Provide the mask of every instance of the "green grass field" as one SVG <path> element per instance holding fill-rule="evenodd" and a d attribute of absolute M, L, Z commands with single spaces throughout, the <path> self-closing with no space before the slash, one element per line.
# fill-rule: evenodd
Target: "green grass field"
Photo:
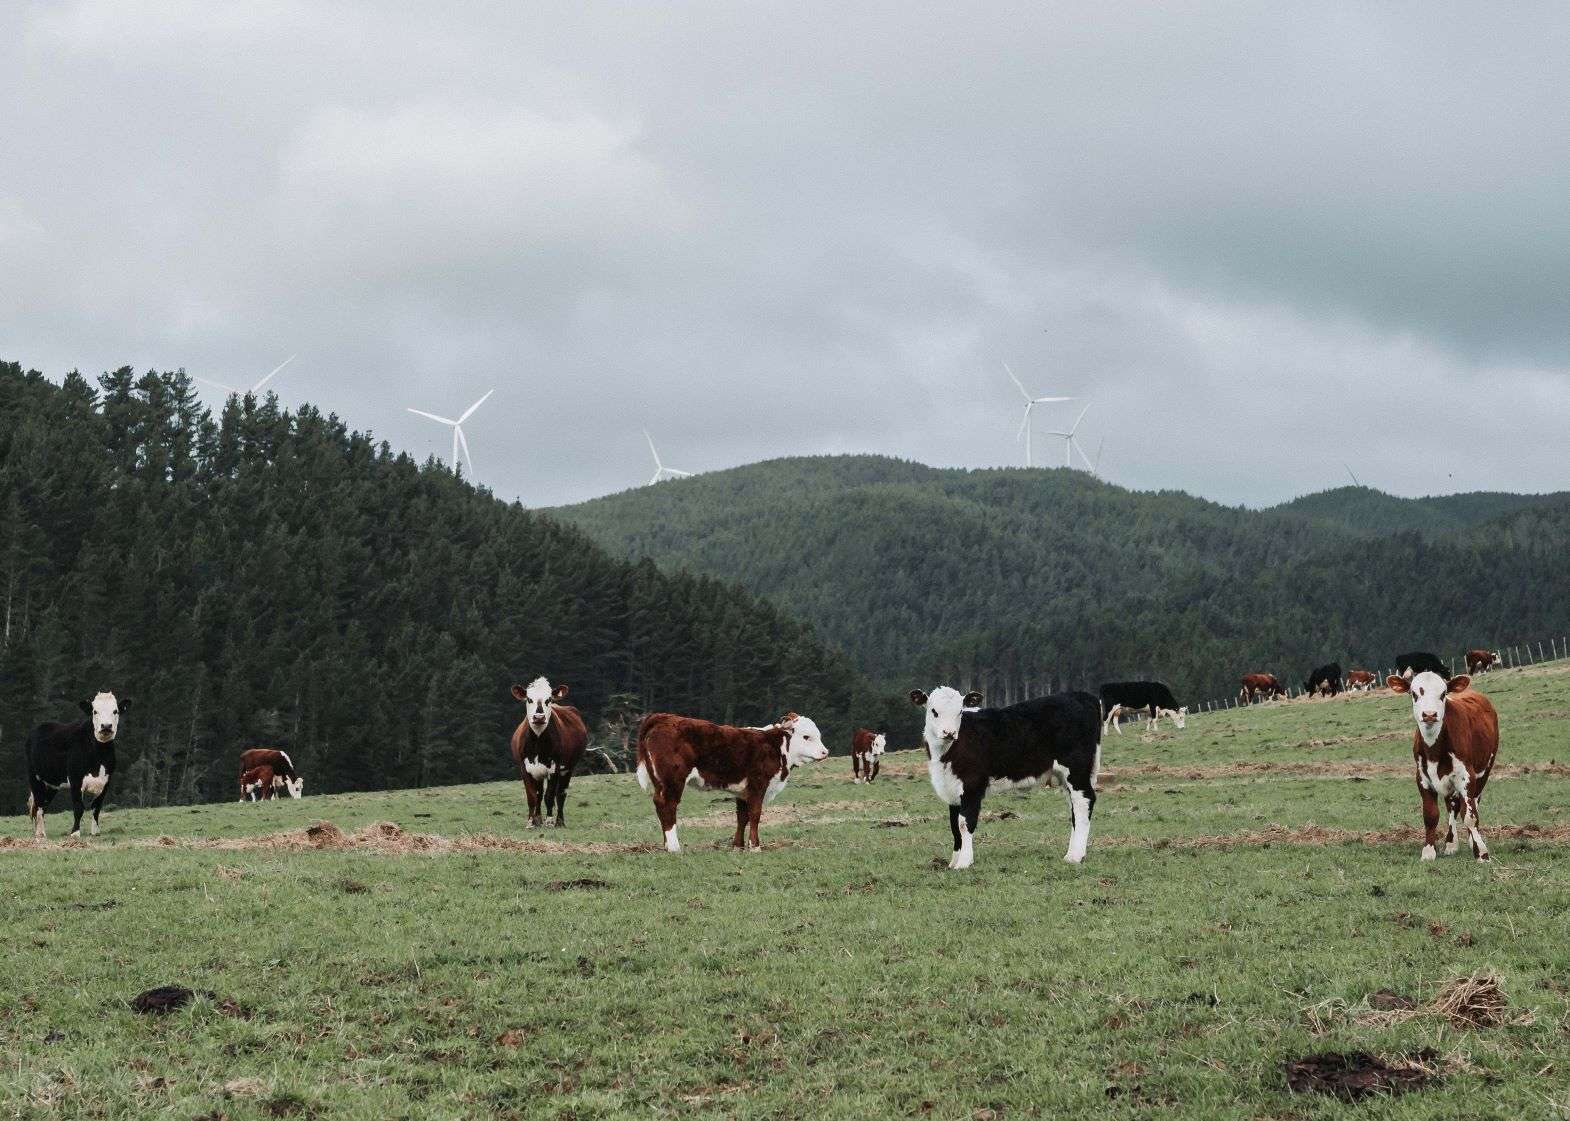
<path fill-rule="evenodd" d="M 70 817 L 52 813 L 48 845 L 34 848 L 25 817 L 0 828 L 0 1118 L 316 1118 L 879 1117 L 1570 1118 L 1570 766 L 1570 665 L 1556 664 L 1481 678 L 1502 713 L 1501 761 L 1480 807 L 1492 864 L 1461 855 L 1420 865 L 1408 700 L 1386 694 L 1193 716 L 1186 731 L 1110 736 L 1088 861 L 1066 866 L 1067 812 L 1057 791 L 989 798 L 972 871 L 947 872 L 948 824 L 917 753 L 891 754 L 877 785 L 853 786 L 846 757 L 800 771 L 763 820 L 764 853 L 723 850 L 735 818 L 726 800 L 689 790 L 679 856 L 664 854 L 650 802 L 630 776 L 582 777 L 572 785 L 566 831 L 526 832 L 518 784 L 107 813 L 101 838 L 60 843 Z M 1432 1047 L 1441 1082 L 1354 1105 L 1285 1090 L 1281 1063 L 1309 1052 L 1360 1048 L 1391 1057 Z M 1386 1025 L 1367 1015 L 1366 997 L 1384 988 L 1426 1002 L 1452 977 L 1492 969 L 1508 1001 L 1504 1024 L 1466 1030 L 1429 1014 Z M 125 1002 L 141 990 L 170 982 L 217 994 L 164 1017 L 136 1015 Z M 314 845 L 302 830 L 322 819 L 352 835 Z M 405 831 L 353 843 L 354 829 L 394 821 Z"/>

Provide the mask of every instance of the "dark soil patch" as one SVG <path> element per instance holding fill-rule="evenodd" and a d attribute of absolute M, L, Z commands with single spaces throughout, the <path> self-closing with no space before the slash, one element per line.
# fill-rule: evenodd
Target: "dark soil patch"
<path fill-rule="evenodd" d="M 195 991 L 182 986 L 169 985 L 156 987 L 142 992 L 128 1002 L 132 1010 L 142 1014 L 167 1014 L 185 1007 L 191 1003 L 199 994 Z M 200 995 L 216 1000 L 216 994 L 204 991 Z"/>
<path fill-rule="evenodd" d="M 1436 1069 L 1437 1053 L 1430 1048 L 1407 1055 L 1384 1058 L 1365 1051 L 1324 1052 L 1286 1061 L 1283 1065 L 1287 1088 L 1294 1093 L 1321 1093 L 1349 1102 L 1357 1102 L 1376 1095 L 1394 1096 L 1441 1081 Z"/>
<path fill-rule="evenodd" d="M 545 884 L 545 890 L 555 892 L 574 890 L 592 890 L 607 889 L 613 886 L 608 882 L 594 877 L 585 877 L 571 880 L 552 881 Z"/>

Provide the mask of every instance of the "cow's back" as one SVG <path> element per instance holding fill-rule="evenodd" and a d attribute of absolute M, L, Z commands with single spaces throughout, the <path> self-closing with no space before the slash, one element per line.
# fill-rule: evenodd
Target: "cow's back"
<path fill-rule="evenodd" d="M 853 734 L 852 744 L 853 754 L 864 755 L 870 752 L 875 736 L 873 732 L 867 729 L 857 729 Z"/>
<path fill-rule="evenodd" d="M 961 727 L 961 743 L 969 736 L 988 755 L 993 773 L 1009 777 L 1033 777 L 1040 774 L 1070 746 L 1099 744 L 1101 725 L 1101 706 L 1099 697 L 1076 691 L 1035 698 L 1007 707 L 966 712 Z"/>
<path fill-rule="evenodd" d="M 558 729 L 558 743 L 557 748 L 559 761 L 565 765 L 575 764 L 587 747 L 588 735 L 586 724 L 578 710 L 574 706 L 554 705 L 554 717 L 551 723 Z"/>
<path fill-rule="evenodd" d="M 1498 749 L 1498 715 L 1489 698 L 1477 690 L 1469 688 L 1461 692 L 1450 694 L 1446 700 L 1443 731 L 1450 741 L 1450 750 L 1455 753 L 1466 753 L 1481 765 L 1487 766 Z"/>
<path fill-rule="evenodd" d="M 269 767 L 275 774 L 291 778 L 297 775 L 291 759 L 284 750 L 273 748 L 250 748 L 240 754 L 239 766 L 242 776 L 245 771 L 264 766 Z"/>

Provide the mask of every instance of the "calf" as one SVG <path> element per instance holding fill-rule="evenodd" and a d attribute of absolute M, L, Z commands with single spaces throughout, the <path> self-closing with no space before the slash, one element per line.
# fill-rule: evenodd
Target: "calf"
<path fill-rule="evenodd" d="M 1258 695 L 1263 695 L 1268 699 L 1286 696 L 1286 690 L 1272 673 L 1250 673 L 1242 676 L 1239 697 L 1240 704 L 1250 704 Z"/>
<path fill-rule="evenodd" d="M 852 753 L 854 781 L 859 784 L 864 781 L 870 783 L 875 779 L 880 770 L 880 759 L 886 748 L 886 736 L 882 733 L 874 733 L 866 729 L 858 729 L 853 733 Z"/>
<path fill-rule="evenodd" d="M 1495 666 L 1501 664 L 1502 660 L 1500 652 L 1483 649 L 1474 649 L 1468 651 L 1466 655 L 1466 661 L 1468 673 L 1475 676 L 1486 672 Z"/>
<path fill-rule="evenodd" d="M 912 689 L 909 699 L 925 710 L 924 739 L 933 790 L 949 808 L 953 848 L 950 869 L 965 869 L 973 864 L 973 837 L 978 825 L 982 800 L 987 791 L 1029 787 L 1054 780 L 1063 786 L 1068 803 L 1071 832 L 1065 860 L 1076 864 L 1085 858 L 1098 779 L 1101 729 L 1100 701 L 1089 693 L 1071 692 L 1034 699 L 1003 708 L 983 709 L 981 693 L 962 694 L 949 686 L 940 686 L 929 693 Z"/>
<path fill-rule="evenodd" d="M 31 732 L 26 744 L 29 790 L 28 810 L 37 840 L 45 840 L 44 815 L 56 792 L 63 787 L 69 788 L 74 816 L 70 837 L 79 837 L 81 820 L 85 811 L 84 796 L 92 799 L 91 835 L 100 833 L 100 812 L 116 763 L 115 747 L 121 713 L 129 709 L 129 700 L 119 701 L 113 693 L 101 692 L 78 703 L 87 718 L 73 723 L 43 723 Z"/>
<path fill-rule="evenodd" d="M 241 802 L 272 799 L 275 792 L 277 779 L 271 767 L 264 764 L 246 770 L 241 773 L 239 781 Z"/>
<path fill-rule="evenodd" d="M 1425 826 L 1425 841 L 1420 858 L 1425 861 L 1435 859 L 1440 799 L 1444 800 L 1449 815 L 1444 851 L 1447 856 L 1457 850 L 1457 819 L 1467 828 L 1474 857 L 1481 862 L 1490 858 L 1479 829 L 1478 804 L 1498 750 L 1498 716 L 1488 697 L 1470 688 L 1470 677 L 1462 675 L 1447 679 L 1428 671 L 1415 674 L 1409 682 L 1403 675 L 1391 675 L 1386 682 L 1394 692 L 1411 694 L 1416 729 L 1412 746 Z"/>
<path fill-rule="evenodd" d="M 1334 696 L 1342 692 L 1342 671 L 1339 663 L 1329 663 L 1311 671 L 1304 685 L 1305 693 Z"/>
<path fill-rule="evenodd" d="M 814 721 L 790 712 L 774 725 L 760 728 L 740 728 L 668 713 L 648 715 L 639 726 L 636 775 L 641 788 L 651 794 L 668 852 L 681 852 L 676 830 L 677 809 L 686 784 L 733 794 L 736 801 L 736 829 L 730 847 L 760 850 L 759 825 L 764 805 L 779 794 L 793 768 L 828 757 L 829 752 Z"/>
<path fill-rule="evenodd" d="M 1450 674 L 1448 667 L 1435 654 L 1418 651 L 1396 655 L 1396 672 L 1409 680 L 1417 673 L 1431 672 L 1443 678 L 1448 678 Z"/>
<path fill-rule="evenodd" d="M 1153 681 L 1103 683 L 1100 690 L 1100 704 L 1103 715 L 1103 735 L 1108 724 L 1121 735 L 1121 728 L 1117 718 L 1123 713 L 1145 713 L 1149 720 L 1148 731 L 1157 731 L 1160 716 L 1168 715 L 1179 730 L 1186 727 L 1186 706 L 1179 706 L 1171 691 L 1164 683 Z"/>
<path fill-rule="evenodd" d="M 1353 669 L 1346 674 L 1345 687 L 1348 692 L 1364 692 L 1372 690 L 1377 682 L 1377 677 L 1373 672 L 1361 669 Z"/>
<path fill-rule="evenodd" d="M 251 748 L 242 752 L 239 761 L 242 791 L 246 783 L 245 776 L 247 772 L 264 767 L 271 771 L 271 777 L 262 795 L 265 799 L 286 791 L 294 799 L 302 798 L 305 781 L 286 752 L 273 748 Z"/>
<path fill-rule="evenodd" d="M 562 703 L 570 689 L 565 684 L 552 687 L 543 675 L 526 687 L 514 684 L 511 694 L 526 705 L 525 717 L 511 736 L 510 749 L 526 793 L 530 828 L 542 827 L 541 794 L 543 781 L 545 813 L 555 812 L 553 826 L 564 827 L 565 801 L 571 778 L 587 746 L 588 738 L 586 726 L 577 709 Z"/>

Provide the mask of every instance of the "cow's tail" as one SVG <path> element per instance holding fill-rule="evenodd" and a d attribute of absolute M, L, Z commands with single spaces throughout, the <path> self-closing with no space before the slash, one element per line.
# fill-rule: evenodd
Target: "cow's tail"
<path fill-rule="evenodd" d="M 646 744 L 646 735 L 655 719 L 655 714 L 650 714 L 640 722 L 636 746 L 636 777 L 640 786 L 646 793 L 652 792 L 653 782 L 656 777 L 651 755 Z"/>

